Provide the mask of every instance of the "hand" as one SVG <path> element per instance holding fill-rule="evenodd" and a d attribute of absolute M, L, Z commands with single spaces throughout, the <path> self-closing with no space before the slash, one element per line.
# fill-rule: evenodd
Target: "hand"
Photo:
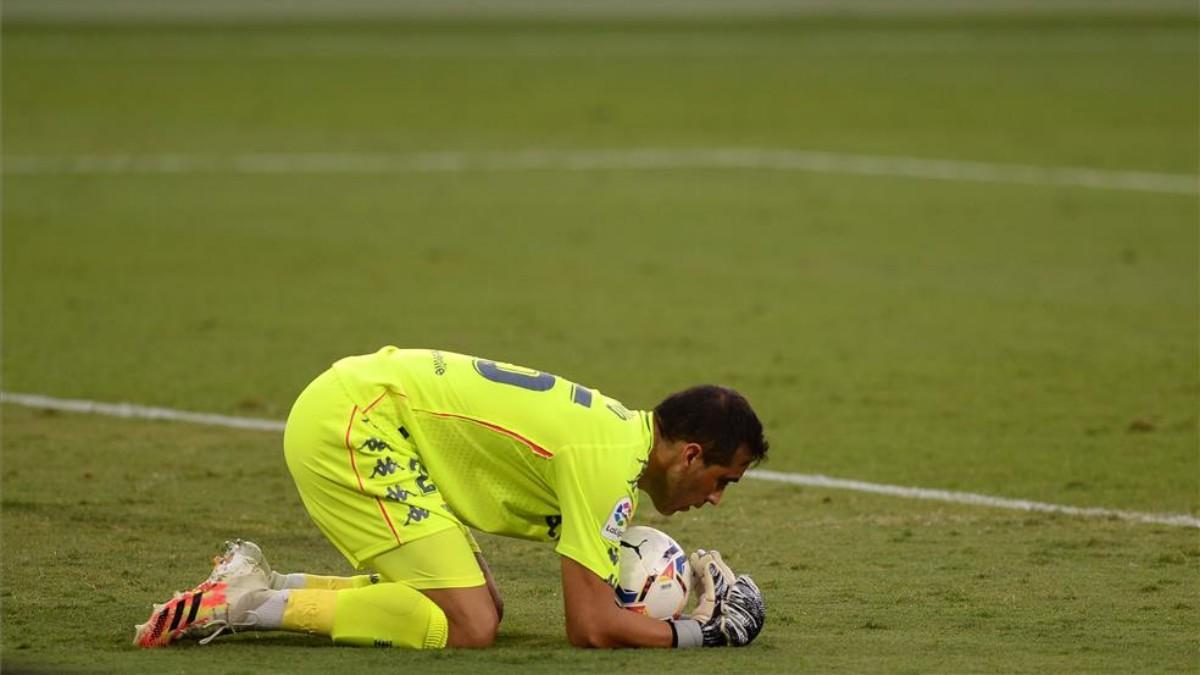
<path fill-rule="evenodd" d="M 704 647 L 725 646 L 746 646 L 754 640 L 761 630 L 765 621 L 765 604 L 760 590 L 749 576 L 742 575 L 738 577 L 723 596 L 718 598 L 712 617 L 707 621 L 702 622 L 701 629 Z"/>
<path fill-rule="evenodd" d="M 705 624 L 711 619 L 718 600 L 724 597 L 736 580 L 733 571 L 723 561 L 719 552 L 715 550 L 709 551 L 698 549 L 688 558 L 692 576 L 692 584 L 697 596 L 697 605 L 689 617 Z"/>

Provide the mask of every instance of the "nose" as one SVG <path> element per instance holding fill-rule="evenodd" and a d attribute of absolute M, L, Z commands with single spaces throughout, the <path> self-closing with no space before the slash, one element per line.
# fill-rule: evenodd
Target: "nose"
<path fill-rule="evenodd" d="M 723 490 L 719 490 L 712 493 L 707 497 L 706 501 L 714 506 L 717 506 L 721 500 L 723 496 Z"/>

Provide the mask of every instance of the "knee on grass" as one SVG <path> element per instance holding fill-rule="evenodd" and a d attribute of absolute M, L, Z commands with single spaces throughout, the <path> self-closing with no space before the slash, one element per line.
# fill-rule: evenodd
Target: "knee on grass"
<path fill-rule="evenodd" d="M 449 621 L 449 633 L 447 646 L 451 647 L 474 648 L 488 647 L 494 644 L 498 630 L 499 618 L 495 611 L 487 612 L 486 611 L 467 616 L 448 617 Z"/>

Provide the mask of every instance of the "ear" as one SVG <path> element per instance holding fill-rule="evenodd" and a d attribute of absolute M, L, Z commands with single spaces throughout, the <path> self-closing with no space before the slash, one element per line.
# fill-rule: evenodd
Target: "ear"
<path fill-rule="evenodd" d="M 701 445 L 693 442 L 683 444 L 682 455 L 685 465 L 690 465 L 695 462 L 702 462 L 702 455 L 703 449 Z"/>

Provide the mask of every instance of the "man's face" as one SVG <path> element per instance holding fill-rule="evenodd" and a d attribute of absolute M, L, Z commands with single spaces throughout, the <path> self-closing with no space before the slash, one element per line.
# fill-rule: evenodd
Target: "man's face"
<path fill-rule="evenodd" d="M 666 489 L 660 499 L 654 501 L 656 510 L 665 515 L 688 510 L 708 503 L 718 505 L 728 484 L 738 482 L 749 466 L 752 458 L 746 447 L 740 447 L 735 455 L 731 466 L 705 464 L 700 445 L 693 443 L 683 443 L 679 449 L 679 453 L 667 472 Z"/>

